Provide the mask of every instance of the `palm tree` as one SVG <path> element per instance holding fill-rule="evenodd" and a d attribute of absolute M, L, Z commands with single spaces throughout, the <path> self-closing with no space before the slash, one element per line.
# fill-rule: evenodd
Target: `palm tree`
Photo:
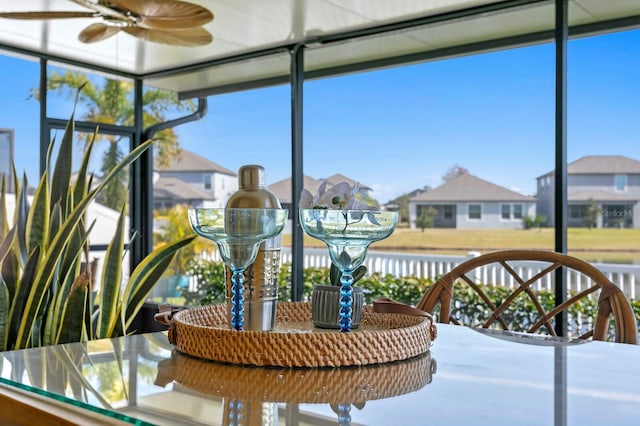
<path fill-rule="evenodd" d="M 72 100 L 77 94 L 79 89 L 78 105 L 84 107 L 79 119 L 87 121 L 126 126 L 133 126 L 133 82 L 113 79 L 91 79 L 85 73 L 67 70 L 61 73 L 54 71 L 49 74 L 47 82 L 48 90 L 55 93 L 65 94 Z M 145 127 L 165 121 L 167 112 L 194 112 L 196 107 L 193 101 L 179 101 L 176 93 L 148 87 L 143 90 L 143 123 Z M 180 155 L 180 145 L 176 134 L 172 128 L 159 131 L 154 137 L 159 140 L 154 146 L 155 161 L 161 167 L 166 167 L 172 158 Z M 100 202 L 118 211 L 127 199 L 127 173 L 122 171 L 101 194 Z M 108 142 L 109 146 L 104 152 L 100 169 L 101 173 L 106 174 L 125 155 L 121 146 L 122 136 L 99 134 L 95 140 Z M 91 139 L 93 135 L 83 134 L 79 138 L 86 145 Z"/>

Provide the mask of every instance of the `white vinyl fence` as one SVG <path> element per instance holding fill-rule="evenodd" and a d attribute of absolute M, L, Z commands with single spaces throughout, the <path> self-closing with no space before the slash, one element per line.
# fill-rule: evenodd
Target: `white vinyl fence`
<path fill-rule="evenodd" d="M 480 252 L 469 252 L 466 256 L 395 253 L 369 250 L 364 263 L 367 267 L 369 275 L 376 273 L 397 277 L 410 276 L 435 280 L 446 273 L 465 260 L 480 255 Z M 640 265 L 632 265 L 601 263 L 592 264 L 601 271 L 631 299 L 636 299 L 640 292 Z M 501 286 L 512 287 L 516 285 L 514 278 L 501 266 L 497 264 L 493 264 L 478 268 L 474 277 L 477 282 Z M 330 259 L 326 248 L 305 248 L 303 267 L 328 268 L 330 264 Z M 510 266 L 525 279 L 532 277 L 549 265 L 543 262 L 510 262 Z M 590 285 L 590 280 L 582 275 L 574 271 L 570 271 L 567 278 L 567 289 L 574 291 L 580 291 Z M 538 290 L 543 289 L 552 290 L 554 274 L 549 274 L 534 283 L 533 288 Z M 292 256 L 290 248 L 282 248 L 282 264 L 291 264 Z M 216 252 L 207 256 L 208 260 L 219 260 Z"/>

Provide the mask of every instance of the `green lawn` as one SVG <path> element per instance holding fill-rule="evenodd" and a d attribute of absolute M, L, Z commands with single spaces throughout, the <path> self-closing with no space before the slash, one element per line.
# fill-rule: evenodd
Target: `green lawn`
<path fill-rule="evenodd" d="M 415 253 L 459 254 L 471 251 L 487 252 L 504 249 L 541 249 L 554 250 L 554 230 L 550 228 L 523 230 L 491 229 L 475 230 L 439 229 L 412 230 L 400 227 L 387 239 L 373 244 L 371 249 L 385 251 L 405 251 Z M 603 229 L 569 228 L 568 233 L 569 254 L 592 261 L 622 262 L 640 262 L 640 229 Z M 305 245 L 322 247 L 322 243 L 305 236 Z M 283 245 L 289 245 L 291 240 L 289 235 L 283 235 Z"/>

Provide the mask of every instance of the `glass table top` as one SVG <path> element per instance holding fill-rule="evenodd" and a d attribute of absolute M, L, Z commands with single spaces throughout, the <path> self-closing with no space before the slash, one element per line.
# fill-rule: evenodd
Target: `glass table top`
<path fill-rule="evenodd" d="M 198 359 L 173 350 L 163 332 L 2 353 L 1 383 L 103 414 L 127 423 L 162 425 L 326 425 L 330 424 L 357 425 L 422 425 L 426 424 L 521 425 L 574 425 L 635 424 L 640 416 L 640 346 L 600 342 L 562 342 L 557 339 L 523 338 L 521 343 L 515 333 L 480 332 L 463 327 L 438 324 L 438 336 L 429 352 L 412 360 L 369 366 L 341 368 L 269 368 L 236 366 Z"/>

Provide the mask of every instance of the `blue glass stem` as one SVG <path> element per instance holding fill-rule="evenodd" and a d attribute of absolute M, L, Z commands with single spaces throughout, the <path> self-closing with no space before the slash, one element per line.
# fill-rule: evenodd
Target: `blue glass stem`
<path fill-rule="evenodd" d="M 340 318 L 339 320 L 340 332 L 350 332 L 352 324 L 352 315 L 353 293 L 353 277 L 351 271 L 342 271 L 341 279 L 340 302 Z"/>
<path fill-rule="evenodd" d="M 243 271 L 239 270 L 233 270 L 232 277 L 232 295 L 231 299 L 232 307 L 231 311 L 232 311 L 231 325 L 235 330 L 242 331 L 244 323 L 244 278 Z"/>
<path fill-rule="evenodd" d="M 351 409 L 351 404 L 347 403 L 348 404 L 342 404 L 342 403 L 338 405 L 338 425 L 341 426 L 347 426 L 351 425 L 351 417 L 350 413 Z"/>

